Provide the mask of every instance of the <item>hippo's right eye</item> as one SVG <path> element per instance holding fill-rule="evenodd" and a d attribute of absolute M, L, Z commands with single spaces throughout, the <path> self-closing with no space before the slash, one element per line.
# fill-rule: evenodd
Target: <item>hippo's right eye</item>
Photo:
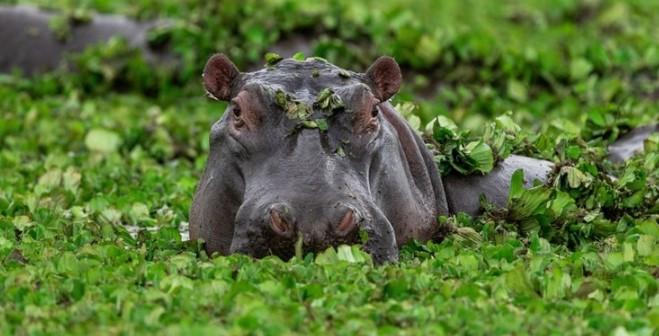
<path fill-rule="evenodd" d="M 244 125 L 244 122 L 241 116 L 242 116 L 242 112 L 239 106 L 238 105 L 234 105 L 232 108 L 232 113 L 234 121 L 234 125 L 237 127 L 242 127 L 240 126 Z"/>

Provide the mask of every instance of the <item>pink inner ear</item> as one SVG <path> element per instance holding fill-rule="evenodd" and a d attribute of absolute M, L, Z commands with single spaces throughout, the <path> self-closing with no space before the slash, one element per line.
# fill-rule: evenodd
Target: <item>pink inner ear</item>
<path fill-rule="evenodd" d="M 204 69 L 203 76 L 203 80 L 205 88 L 214 98 L 221 100 L 228 100 L 231 95 L 232 84 L 239 75 L 239 71 L 235 65 L 223 54 L 216 54 L 209 59 Z"/>
<path fill-rule="evenodd" d="M 369 68 L 366 73 L 368 78 L 373 82 L 376 97 L 382 101 L 385 101 L 395 94 L 399 90 L 402 80 L 402 76 L 400 68 L 394 59 L 386 56 L 382 56 L 375 61 Z"/>

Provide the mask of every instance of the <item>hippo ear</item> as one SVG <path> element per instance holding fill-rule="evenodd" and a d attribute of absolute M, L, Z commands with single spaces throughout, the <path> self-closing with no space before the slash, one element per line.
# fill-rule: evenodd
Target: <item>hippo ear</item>
<path fill-rule="evenodd" d="M 206 90 L 212 98 L 226 101 L 230 99 L 233 84 L 236 80 L 240 73 L 237 67 L 233 64 L 231 60 L 223 54 L 214 54 L 207 62 L 204 68 L 203 75 L 203 82 Z"/>
<path fill-rule="evenodd" d="M 395 60 L 391 57 L 385 56 L 381 56 L 370 66 L 366 72 L 366 76 L 372 81 L 372 89 L 376 97 L 381 101 L 385 101 L 399 91 L 402 79 L 401 71 Z"/>

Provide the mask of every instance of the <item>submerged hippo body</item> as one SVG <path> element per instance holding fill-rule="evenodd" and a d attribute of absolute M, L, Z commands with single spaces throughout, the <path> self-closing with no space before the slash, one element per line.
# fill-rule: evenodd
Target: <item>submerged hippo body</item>
<path fill-rule="evenodd" d="M 67 55 L 84 51 L 89 46 L 106 42 L 112 37 L 116 36 L 126 39 L 129 46 L 142 50 L 146 59 L 152 62 L 170 62 L 170 56 L 148 47 L 147 35 L 149 30 L 161 24 L 154 22 L 137 22 L 118 15 L 95 15 L 88 21 L 71 23 L 69 35 L 65 37 L 58 37 L 51 27 L 50 22 L 57 14 L 25 6 L 0 6 L 0 40 L 2 44 L 0 51 L 0 72 L 9 72 L 17 69 L 28 75 L 40 73 L 54 70 L 63 64 Z"/>
<path fill-rule="evenodd" d="M 437 216 L 462 211 L 473 213 L 479 210 L 473 202 L 483 193 L 498 203 L 502 196 L 506 197 L 510 176 L 515 169 L 524 168 L 529 176 L 545 180 L 552 164 L 522 157 L 511 157 L 488 178 L 458 180 L 449 178 L 452 187 L 445 188 L 430 155 L 421 139 L 386 100 L 398 90 L 401 80 L 400 69 L 392 58 L 379 58 L 364 74 L 349 72 L 317 58 L 304 61 L 284 60 L 266 69 L 249 73 L 240 73 L 225 56 L 217 55 L 209 60 L 204 72 L 204 83 L 210 97 L 231 102 L 222 118 L 212 127 L 208 162 L 193 203 L 190 216 L 190 235 L 192 239 L 203 238 L 209 253 L 246 253 L 257 257 L 273 254 L 286 258 L 292 256 L 299 238 L 305 251 L 317 251 L 341 243 L 358 243 L 360 229 L 369 234 L 365 247 L 379 262 L 397 260 L 399 246 L 413 239 L 424 241 L 443 238 L 445 234 L 437 223 Z"/>
<path fill-rule="evenodd" d="M 608 159 L 615 163 L 620 163 L 630 158 L 636 154 L 643 151 L 644 145 L 644 141 L 652 134 L 659 131 L 659 124 L 651 124 L 639 127 L 632 130 L 628 133 L 621 137 L 614 143 L 608 147 Z"/>
<path fill-rule="evenodd" d="M 449 211 L 453 213 L 463 212 L 472 215 L 478 215 L 481 210 L 480 197 L 482 194 L 494 205 L 501 208 L 507 205 L 511 179 L 514 172 L 519 169 L 524 170 L 525 188 L 531 187 L 536 180 L 544 183 L 554 168 L 554 164 L 548 161 L 515 155 L 511 155 L 503 161 L 497 164 L 492 171 L 485 175 L 471 175 L 467 176 L 456 173 L 443 177 Z"/>

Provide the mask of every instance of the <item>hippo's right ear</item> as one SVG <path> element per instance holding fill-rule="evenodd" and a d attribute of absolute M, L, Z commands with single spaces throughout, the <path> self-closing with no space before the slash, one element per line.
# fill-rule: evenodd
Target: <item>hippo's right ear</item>
<path fill-rule="evenodd" d="M 204 68 L 203 75 L 203 80 L 204 86 L 209 95 L 214 99 L 228 101 L 231 97 L 232 87 L 236 80 L 239 76 L 240 72 L 230 59 L 223 54 L 214 54 L 207 62 Z"/>

